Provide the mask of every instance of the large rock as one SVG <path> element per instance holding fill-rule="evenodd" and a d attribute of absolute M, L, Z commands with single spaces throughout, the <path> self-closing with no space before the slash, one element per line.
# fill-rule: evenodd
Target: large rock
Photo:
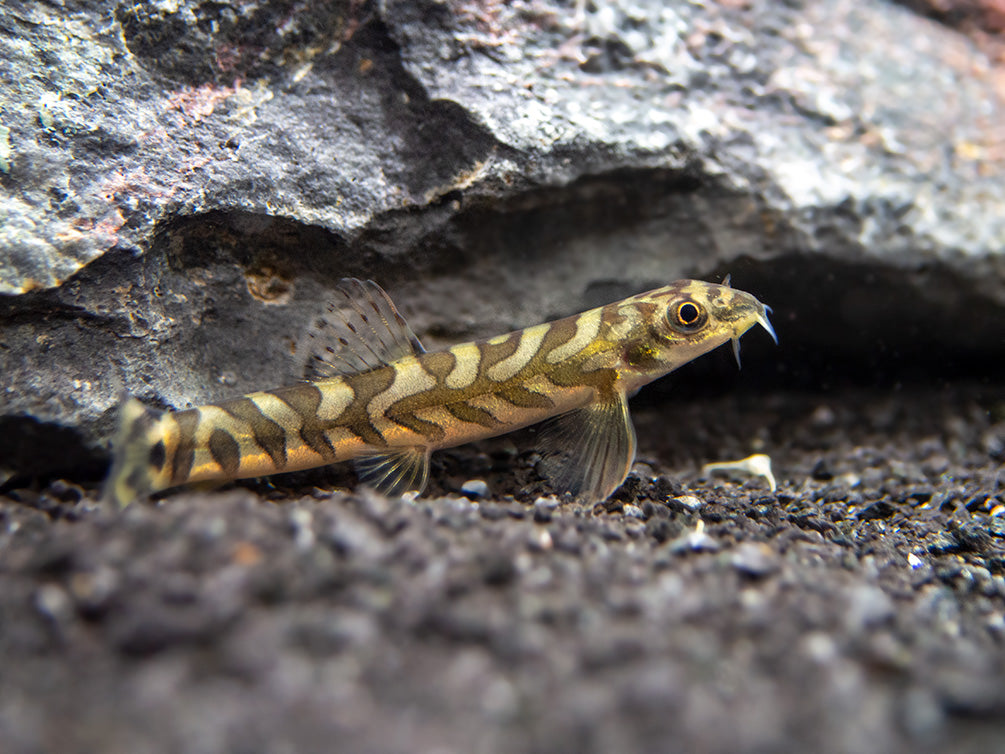
<path fill-rule="evenodd" d="M 55 472 L 100 462 L 118 397 L 127 391 L 158 405 L 180 407 L 294 379 L 296 339 L 338 277 L 369 276 L 387 286 L 425 341 L 441 342 L 491 334 L 578 310 L 684 275 L 708 276 L 732 270 L 735 283 L 774 305 L 784 345 L 776 370 L 813 383 L 825 361 L 858 377 L 935 362 L 970 370 L 1002 355 L 1005 332 L 1005 146 L 1005 75 L 962 35 L 886 2 L 668 4 L 664 2 L 383 2 L 65 2 L 61 12 L 51 3 L 27 0 L 0 7 L 0 370 L 0 466 L 19 473 Z"/>

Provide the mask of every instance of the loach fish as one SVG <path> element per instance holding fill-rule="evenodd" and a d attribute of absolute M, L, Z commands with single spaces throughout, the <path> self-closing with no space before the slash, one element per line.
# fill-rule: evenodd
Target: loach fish
<path fill-rule="evenodd" d="M 150 493 L 192 482 L 247 478 L 353 460 L 360 480 L 389 495 L 422 490 L 427 482 L 430 452 L 505 433 L 551 418 L 543 434 L 543 470 L 554 486 L 587 503 L 605 499 L 624 481 L 633 463 L 636 443 L 626 399 L 644 385 L 730 340 L 739 365 L 739 336 L 758 323 L 775 339 L 765 306 L 749 294 L 729 287 L 729 277 L 720 285 L 687 279 L 570 317 L 438 351 L 426 352 L 384 291 L 375 282 L 346 279 L 335 289 L 340 300 L 310 330 L 305 382 L 180 411 L 158 412 L 131 398 L 123 404 L 105 496 L 123 506 Z"/>

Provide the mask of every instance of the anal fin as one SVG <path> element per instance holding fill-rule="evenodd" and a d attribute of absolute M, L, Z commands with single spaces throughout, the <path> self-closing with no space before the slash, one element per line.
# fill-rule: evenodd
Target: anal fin
<path fill-rule="evenodd" d="M 360 481 L 389 496 L 400 495 L 408 491 L 421 492 L 424 488 L 428 479 L 430 450 L 421 446 L 409 446 L 364 455 L 354 460 L 354 467 Z"/>
<path fill-rule="evenodd" d="M 626 396 L 617 391 L 610 399 L 593 403 L 555 418 L 546 424 L 542 436 L 543 472 L 557 489 L 569 492 L 581 502 L 598 502 L 604 500 L 618 488 L 627 476 L 635 457 L 636 439 L 628 410 Z"/>

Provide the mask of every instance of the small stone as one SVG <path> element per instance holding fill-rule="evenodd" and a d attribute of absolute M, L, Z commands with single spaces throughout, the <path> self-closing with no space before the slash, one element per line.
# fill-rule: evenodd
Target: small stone
<path fill-rule="evenodd" d="M 996 596 L 1001 597 L 1005 597 L 1005 576 L 997 574 L 992 577 L 992 582 L 995 588 Z"/>
<path fill-rule="evenodd" d="M 534 504 L 535 508 L 543 508 L 552 511 L 556 510 L 560 504 L 558 497 L 551 495 L 546 497 L 542 496 L 535 499 Z"/>
<path fill-rule="evenodd" d="M 741 544 L 734 549 L 730 555 L 730 562 L 732 566 L 745 575 L 756 577 L 766 576 L 778 570 L 779 564 L 777 555 L 770 547 L 763 543 L 746 542 Z"/>
<path fill-rule="evenodd" d="M 63 479 L 57 479 L 49 485 L 48 492 L 56 499 L 63 503 L 75 503 L 80 501 L 83 496 L 83 492 L 82 488 Z"/>
<path fill-rule="evenodd" d="M 847 601 L 844 618 L 847 626 L 850 630 L 857 632 L 876 627 L 892 618 L 895 613 L 893 604 L 884 591 L 877 587 L 869 585 L 862 585 L 852 589 L 847 597 Z"/>
<path fill-rule="evenodd" d="M 674 530 L 668 518 L 651 518 L 647 523 L 646 530 L 657 542 L 661 544 L 671 538 Z"/>
<path fill-rule="evenodd" d="M 958 546 L 954 539 L 944 532 L 939 532 L 930 538 L 927 549 L 930 554 L 937 555 L 942 555 L 952 553 L 956 551 Z"/>
<path fill-rule="evenodd" d="M 532 549 L 536 549 L 540 551 L 546 551 L 551 550 L 554 545 L 553 539 L 550 533 L 547 529 L 543 529 L 534 539 L 533 537 L 530 543 Z"/>
<path fill-rule="evenodd" d="M 811 424 L 820 428 L 832 426 L 836 420 L 835 412 L 828 406 L 822 404 L 816 408 L 810 418 Z"/>
<path fill-rule="evenodd" d="M 821 458 L 816 463 L 811 471 L 811 476 L 814 480 L 821 481 L 828 481 L 832 480 L 834 476 L 826 459 Z"/>
<path fill-rule="evenodd" d="M 704 503 L 700 498 L 690 495 L 685 495 L 673 498 L 671 502 L 677 505 L 682 509 L 694 512 L 700 509 Z"/>
<path fill-rule="evenodd" d="M 680 495 L 684 492 L 684 487 L 676 479 L 666 476 L 659 476 L 654 480 L 653 485 L 652 496 L 656 499 L 661 499 L 665 500 Z"/>
<path fill-rule="evenodd" d="M 483 479 L 470 479 L 463 483 L 460 489 L 461 493 L 468 497 L 479 498 L 487 496 L 489 491 L 489 486 Z"/>
<path fill-rule="evenodd" d="M 88 617 L 94 618 L 103 613 L 108 607 L 119 586 L 119 578 L 115 571 L 110 568 L 104 566 L 92 571 L 82 571 L 74 573 L 69 581 L 70 589 L 78 609 Z"/>
<path fill-rule="evenodd" d="M 815 631 L 808 634 L 803 641 L 803 650 L 810 659 L 821 665 L 827 665 L 833 662 L 837 656 L 838 651 L 833 639 L 822 631 Z"/>
<path fill-rule="evenodd" d="M 526 506 L 518 502 L 514 501 L 504 508 L 508 517 L 517 520 L 523 520 L 527 515 L 527 511 Z"/>
<path fill-rule="evenodd" d="M 719 548 L 719 544 L 710 536 L 704 533 L 705 526 L 703 521 L 699 520 L 694 530 L 688 532 L 672 541 L 669 546 L 670 551 L 675 554 L 681 554 L 687 552 L 716 552 Z"/>
<path fill-rule="evenodd" d="M 313 523 L 313 515 L 310 509 L 306 508 L 295 508 L 290 512 L 289 521 L 295 544 L 298 549 L 305 550 L 309 549 L 315 544 L 315 536 L 312 525 Z"/>
<path fill-rule="evenodd" d="M 625 532 L 628 537 L 632 539 L 641 539 L 645 534 L 645 527 L 639 520 L 626 523 L 625 528 Z"/>
<path fill-rule="evenodd" d="M 479 513 L 483 519 L 491 521 L 496 521 L 504 519 L 508 514 L 507 509 L 504 505 L 484 503 L 479 506 Z"/>
<path fill-rule="evenodd" d="M 40 614 L 54 623 L 63 623 L 72 615 L 72 603 L 66 592 L 61 586 L 54 584 L 46 584 L 39 589 L 35 596 L 35 606 Z"/>
<path fill-rule="evenodd" d="M 1005 636 L 1005 616 L 1000 613 L 992 613 L 985 618 L 985 625 L 987 629 L 998 637 Z"/>
<path fill-rule="evenodd" d="M 485 583 L 491 586 L 502 586 L 512 582 L 517 575 L 517 570 L 513 559 L 503 551 L 486 553 L 482 561 L 482 578 Z"/>
<path fill-rule="evenodd" d="M 990 537 L 980 521 L 971 520 L 957 526 L 950 525 L 950 533 L 956 542 L 959 552 L 985 552 L 990 546 Z"/>
<path fill-rule="evenodd" d="M 546 523 L 551 521 L 553 517 L 553 512 L 556 506 L 548 499 L 540 498 L 534 502 L 534 521 L 538 523 Z"/>
<path fill-rule="evenodd" d="M 776 491 L 777 485 L 772 470 L 770 457 L 762 453 L 756 453 L 746 458 L 735 461 L 705 464 L 702 468 L 702 474 L 706 476 L 716 472 L 720 472 L 748 474 L 763 478 L 767 483 L 772 494 Z"/>
<path fill-rule="evenodd" d="M 884 500 L 880 500 L 870 505 L 858 512 L 857 516 L 858 520 L 868 520 L 887 519 L 898 513 L 898 508 L 889 502 Z"/>

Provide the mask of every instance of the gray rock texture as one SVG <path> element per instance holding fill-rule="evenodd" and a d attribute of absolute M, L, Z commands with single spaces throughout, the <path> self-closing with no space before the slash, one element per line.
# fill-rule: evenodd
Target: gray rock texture
<path fill-rule="evenodd" d="M 389 288 L 422 338 L 433 344 L 495 333 L 572 312 L 685 275 L 734 274 L 734 281 L 775 306 L 790 362 L 779 361 L 778 373 L 816 379 L 804 364 L 901 362 L 976 365 L 1003 354 L 1005 201 L 1002 72 L 966 38 L 900 6 L 874 1 L 694 3 L 351 1 L 88 3 L 22 1 L 0 7 L 0 371 L 0 462 L 9 473 L 51 473 L 100 463 L 118 398 L 126 391 L 158 405 L 181 407 L 295 379 L 295 343 L 338 277 L 370 276 Z"/>

